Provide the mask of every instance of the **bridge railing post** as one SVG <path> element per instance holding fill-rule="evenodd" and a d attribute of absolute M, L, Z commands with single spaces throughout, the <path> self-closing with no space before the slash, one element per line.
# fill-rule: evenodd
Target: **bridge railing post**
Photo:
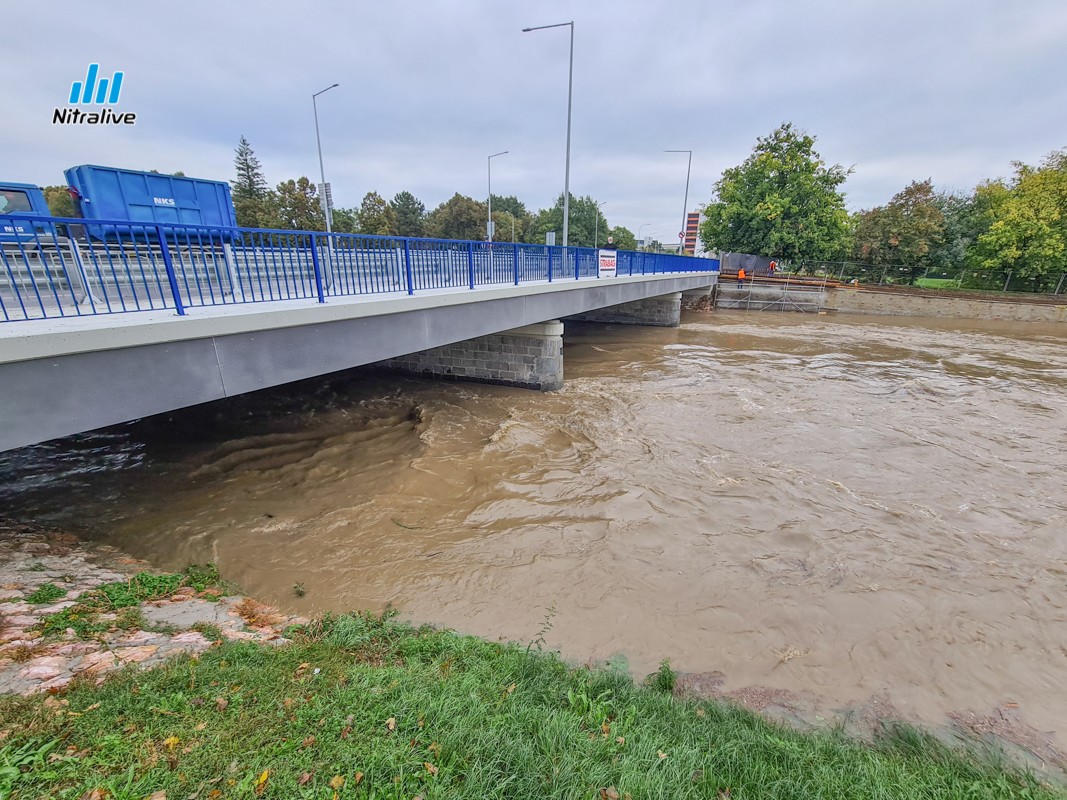
<path fill-rule="evenodd" d="M 546 245 L 546 250 L 548 261 L 548 265 L 547 276 L 548 282 L 552 282 L 553 278 L 552 266 L 553 264 L 553 258 L 552 247 Z"/>
<path fill-rule="evenodd" d="M 518 285 L 520 280 L 519 273 L 519 248 L 517 243 L 513 243 L 513 262 L 514 284 Z"/>
<path fill-rule="evenodd" d="M 316 290 L 319 303 L 326 303 L 324 292 L 321 265 L 316 242 L 318 234 L 310 233 L 310 245 Z"/>
<path fill-rule="evenodd" d="M 469 283 L 469 287 L 472 291 L 475 287 L 475 278 L 474 255 L 474 244 L 472 241 L 468 243 L 468 261 Z"/>
<path fill-rule="evenodd" d="M 405 274 L 407 293 L 412 296 L 414 292 L 413 277 L 410 244 L 410 239 L 405 238 L 404 243 L 404 252 Z"/>
<path fill-rule="evenodd" d="M 578 280 L 580 276 L 580 255 L 579 248 L 575 247 L 573 250 L 574 254 L 574 271 L 575 279 Z"/>
<path fill-rule="evenodd" d="M 162 225 L 156 225 L 155 227 L 160 247 L 161 255 L 174 302 L 177 315 L 185 315 L 185 308 L 181 298 L 179 287 L 165 233 Z"/>

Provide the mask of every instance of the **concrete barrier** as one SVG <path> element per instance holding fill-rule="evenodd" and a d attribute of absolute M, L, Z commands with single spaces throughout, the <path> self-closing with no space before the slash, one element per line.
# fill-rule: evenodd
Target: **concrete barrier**
<path fill-rule="evenodd" d="M 987 301 L 968 298 L 916 296 L 846 288 L 830 289 L 824 310 L 845 313 L 896 316 L 918 316 L 986 320 L 1007 320 L 1037 322 L 1067 322 L 1067 296 L 1062 305 L 1019 303 L 996 301 Z"/>

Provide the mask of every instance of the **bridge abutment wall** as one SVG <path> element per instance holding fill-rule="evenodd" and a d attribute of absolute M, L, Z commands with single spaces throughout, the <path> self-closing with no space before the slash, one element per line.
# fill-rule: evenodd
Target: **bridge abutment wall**
<path fill-rule="evenodd" d="M 451 380 L 498 384 L 550 391 L 563 388 L 563 322 L 553 320 L 459 342 L 378 362 L 378 366 L 399 371 Z"/>
<path fill-rule="evenodd" d="M 649 326 L 676 327 L 680 325 L 682 292 L 675 292 L 669 294 L 651 297 L 594 310 L 576 315 L 569 318 L 580 321 Z"/>

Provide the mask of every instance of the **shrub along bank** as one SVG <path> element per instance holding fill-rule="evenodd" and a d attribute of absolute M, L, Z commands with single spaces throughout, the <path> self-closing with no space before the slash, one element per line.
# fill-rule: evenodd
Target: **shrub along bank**
<path fill-rule="evenodd" d="M 643 688 L 622 673 L 569 667 L 552 654 L 365 615 L 329 617 L 286 632 L 292 643 L 282 646 L 222 641 L 199 657 L 183 657 L 147 671 L 125 670 L 99 685 L 77 680 L 60 694 L 0 698 L 0 798 L 309 798 L 704 798 L 1038 798 L 1063 796 L 1030 776 L 947 748 L 928 737 L 905 728 L 890 729 L 871 746 L 832 733 L 805 734 L 783 729 L 750 713 L 713 702 L 678 701 L 669 692 L 674 679 L 666 666 Z"/>

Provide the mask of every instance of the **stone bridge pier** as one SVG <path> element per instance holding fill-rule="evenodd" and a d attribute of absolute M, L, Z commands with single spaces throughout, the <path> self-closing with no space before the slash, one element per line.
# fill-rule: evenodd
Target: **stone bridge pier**
<path fill-rule="evenodd" d="M 563 387 L 563 347 L 564 321 L 557 319 L 500 332 L 378 362 L 381 367 L 439 379 L 498 384 L 549 391 L 557 390 Z M 673 292 L 568 316 L 566 320 L 667 327 L 677 327 L 680 323 L 682 292 Z M 697 292 L 705 294 L 710 291 L 710 287 Z"/>
<path fill-rule="evenodd" d="M 515 386 L 550 391 L 563 388 L 563 322 L 552 320 L 439 347 L 379 362 L 382 367 L 435 378 Z"/>
<path fill-rule="evenodd" d="M 680 325 L 681 302 L 682 292 L 674 292 L 669 294 L 651 297 L 594 310 L 568 317 L 573 320 L 582 321 L 634 325 L 668 327 L 676 327 Z"/>

